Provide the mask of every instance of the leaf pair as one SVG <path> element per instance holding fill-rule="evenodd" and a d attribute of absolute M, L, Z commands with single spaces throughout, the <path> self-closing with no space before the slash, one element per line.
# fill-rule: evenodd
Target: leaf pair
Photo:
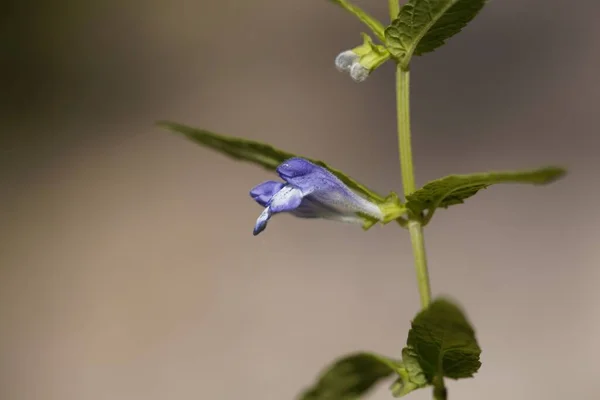
<path fill-rule="evenodd" d="M 552 182 L 564 175 L 565 170 L 555 167 L 549 167 L 540 169 L 525 171 L 491 172 L 479 174 L 461 175 L 452 175 L 432 181 L 408 196 L 405 206 L 417 216 L 428 210 L 425 223 L 429 221 L 437 208 L 446 208 L 451 205 L 460 204 L 480 190 L 493 184 L 504 183 L 526 183 L 539 185 Z M 263 167 L 273 172 L 279 164 L 288 159 L 299 155 L 278 149 L 268 144 L 234 137 L 216 134 L 202 129 L 198 129 L 172 122 L 159 122 L 159 126 L 181 134 L 200 145 L 210 148 L 237 160 L 246 161 Z M 384 196 L 358 182 L 346 174 L 320 161 L 309 158 L 303 157 L 329 170 L 354 191 L 366 198 L 383 206 L 387 204 L 397 207 L 399 203 L 394 193 Z"/>
<path fill-rule="evenodd" d="M 300 400 L 323 400 L 327 399 L 344 400 L 357 399 L 364 395 L 378 383 L 393 375 L 399 376 L 390 388 L 395 397 L 401 397 L 417 389 L 433 385 L 435 390 L 443 390 L 443 377 L 455 379 L 471 377 L 477 372 L 481 365 L 479 358 L 481 352 L 472 327 L 460 309 L 452 303 L 443 299 L 438 299 L 415 317 L 407 339 L 407 345 L 402 352 L 402 360 L 396 360 L 370 353 L 355 353 L 337 360 L 322 373 L 315 384 L 300 395 Z"/>

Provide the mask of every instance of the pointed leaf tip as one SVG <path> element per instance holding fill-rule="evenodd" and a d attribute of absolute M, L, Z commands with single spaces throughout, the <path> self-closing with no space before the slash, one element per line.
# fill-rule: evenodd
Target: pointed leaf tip
<path fill-rule="evenodd" d="M 418 215 L 427 209 L 429 211 L 428 220 L 433 212 L 438 208 L 446 208 L 452 205 L 461 204 L 481 190 L 495 184 L 506 183 L 518 183 L 538 185 L 549 184 L 561 178 L 566 174 L 566 169 L 552 166 L 533 170 L 492 172 L 462 175 L 450 175 L 430 182 L 407 197 L 406 206 Z"/>
<path fill-rule="evenodd" d="M 331 167 L 322 161 L 300 156 L 274 147 L 269 144 L 264 143 L 231 136 L 221 135 L 207 130 L 195 128 L 174 122 L 162 120 L 156 123 L 160 127 L 185 136 L 188 139 L 200 145 L 211 149 L 237 160 L 249 162 L 261 166 L 270 171 L 275 171 L 278 165 L 291 158 L 297 157 L 301 157 L 327 169 L 336 176 L 345 184 L 353 190 L 364 197 L 377 203 L 382 203 L 386 201 L 385 197 L 368 188 L 344 173 Z"/>
<path fill-rule="evenodd" d="M 393 374 L 395 367 L 395 361 L 381 356 L 369 353 L 354 353 L 341 358 L 335 361 L 324 370 L 318 378 L 316 383 L 305 391 L 299 396 L 299 400 L 355 400 L 361 398 L 373 388 L 377 383 Z"/>

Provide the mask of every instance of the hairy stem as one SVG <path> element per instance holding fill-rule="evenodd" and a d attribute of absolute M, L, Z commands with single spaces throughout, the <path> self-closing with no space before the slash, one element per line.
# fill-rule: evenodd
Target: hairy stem
<path fill-rule="evenodd" d="M 399 150 L 401 167 L 402 178 L 405 197 L 415 191 L 415 187 L 414 170 L 412 156 L 411 136 L 410 127 L 410 106 L 409 102 L 410 82 L 410 71 L 402 69 L 398 64 L 396 71 L 396 81 L 397 115 Z"/>
<path fill-rule="evenodd" d="M 399 150 L 402 176 L 405 197 L 409 195 L 415 191 L 414 164 L 413 166 L 410 125 L 410 105 L 409 101 L 410 83 L 410 73 L 408 69 L 403 69 L 398 63 L 396 70 L 397 117 Z M 427 308 L 431 301 L 431 293 L 424 240 L 422 216 L 409 212 L 409 219 L 408 224 L 413 252 L 417 279 L 422 309 Z M 447 394 L 443 382 L 443 377 L 440 383 L 434 387 L 434 400 L 446 400 Z"/>
<path fill-rule="evenodd" d="M 414 164 L 413 166 L 410 125 L 410 71 L 402 68 L 398 63 L 396 70 L 397 117 L 399 150 L 402 176 L 405 197 L 409 195 L 415 191 Z M 422 309 L 427 308 L 431 301 L 431 293 L 424 239 L 422 216 L 409 212 L 409 218 L 408 225 L 414 257 L 417 280 Z M 442 377 L 440 382 L 434 390 L 434 400 L 446 400 L 447 393 L 444 386 Z"/>
<path fill-rule="evenodd" d="M 398 123 L 398 135 L 401 170 L 405 197 L 415 191 L 414 166 L 413 167 L 410 125 L 410 113 L 409 96 L 410 86 L 409 82 L 410 78 L 410 72 L 402 68 L 398 65 L 396 71 L 397 111 Z M 431 294 L 430 283 L 428 273 L 427 262 L 421 216 L 409 214 L 409 221 L 408 225 L 410 234 L 414 257 L 417 278 L 422 307 L 426 308 L 429 304 L 431 300 Z"/>
<path fill-rule="evenodd" d="M 410 221 L 408 224 L 413 250 L 418 286 L 422 307 L 425 308 L 429 305 L 431 296 L 430 284 L 429 280 L 426 255 L 424 241 L 423 228 L 420 222 L 416 221 Z"/>

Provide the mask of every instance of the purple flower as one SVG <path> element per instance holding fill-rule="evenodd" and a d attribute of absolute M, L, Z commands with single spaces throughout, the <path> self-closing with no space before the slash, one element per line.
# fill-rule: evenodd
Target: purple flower
<path fill-rule="evenodd" d="M 356 194 L 334 175 L 326 169 L 301 158 L 292 158 L 284 162 L 277 167 L 277 172 L 285 182 L 267 181 L 256 186 L 250 192 L 251 197 L 258 203 L 265 208 L 256 221 L 253 235 L 257 235 L 265 229 L 268 221 L 272 215 L 283 212 L 288 212 L 295 216 L 303 218 L 322 218 L 346 222 L 363 224 L 368 220 L 383 220 L 383 214 L 378 205 Z"/>

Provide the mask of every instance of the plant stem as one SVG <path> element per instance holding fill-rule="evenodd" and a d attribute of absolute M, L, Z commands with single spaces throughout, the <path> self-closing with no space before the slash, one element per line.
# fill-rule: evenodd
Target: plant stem
<path fill-rule="evenodd" d="M 397 64 L 396 75 L 397 113 L 398 135 L 401 170 L 403 184 L 405 197 L 409 195 L 415 191 L 414 165 L 413 167 L 410 125 L 410 107 L 409 103 L 410 81 L 410 72 Z M 415 262 L 415 266 L 422 308 L 426 308 L 430 304 L 431 298 L 431 292 L 427 264 L 422 223 L 420 216 L 409 213 L 409 221 L 408 225 L 409 229 Z"/>
<path fill-rule="evenodd" d="M 399 11 L 400 7 L 399 4 L 399 0 L 388 0 L 389 5 L 390 15 L 392 21 L 397 18 Z"/>
<path fill-rule="evenodd" d="M 444 384 L 443 377 L 436 377 L 435 379 L 434 377 L 433 388 L 433 394 L 434 400 L 447 400 L 447 390 Z"/>
<path fill-rule="evenodd" d="M 414 169 L 413 165 L 410 126 L 410 100 L 409 96 L 410 92 L 410 71 L 402 69 L 398 64 L 396 71 L 396 84 L 397 116 L 399 148 L 402 178 L 405 197 L 415 191 Z"/>
<path fill-rule="evenodd" d="M 405 198 L 414 192 L 416 188 L 412 155 L 411 133 L 410 126 L 410 72 L 408 67 L 404 68 L 398 63 L 396 69 L 396 81 L 397 121 L 399 152 L 403 185 Z M 423 217 L 408 211 L 408 225 L 414 257 L 417 280 L 422 309 L 427 308 L 431 301 L 431 293 L 423 231 Z M 434 400 L 447 400 L 447 391 L 444 384 L 443 377 L 438 377 L 439 381 L 434 384 L 433 396 Z M 399 12 L 399 0 L 389 0 L 390 15 L 392 20 L 396 19 Z"/>
<path fill-rule="evenodd" d="M 420 222 L 416 221 L 410 221 L 408 225 L 412 244 L 419 292 L 420 295 L 422 308 L 426 308 L 430 303 L 431 296 L 430 283 L 428 273 L 426 254 L 424 242 L 423 228 Z"/>

